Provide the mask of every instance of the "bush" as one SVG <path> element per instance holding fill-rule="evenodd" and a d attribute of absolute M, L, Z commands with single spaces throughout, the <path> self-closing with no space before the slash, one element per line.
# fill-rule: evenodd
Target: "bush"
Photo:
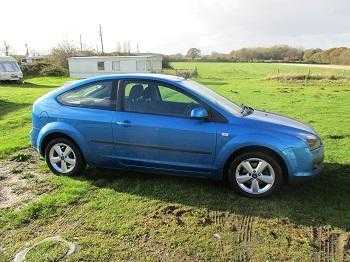
<path fill-rule="evenodd" d="M 275 75 L 272 75 L 267 77 L 266 79 L 268 80 L 287 81 L 295 81 L 314 80 L 349 80 L 349 78 L 345 76 L 339 75 L 330 75 L 312 74 L 279 74 Z"/>
<path fill-rule="evenodd" d="M 162 68 L 165 69 L 173 69 L 173 68 L 170 63 L 169 58 L 168 56 L 163 55 L 162 58 Z"/>
<path fill-rule="evenodd" d="M 186 79 L 195 78 L 199 76 L 197 68 L 193 69 L 163 69 L 162 72 L 164 74 L 174 75 L 185 78 Z"/>
<path fill-rule="evenodd" d="M 44 61 L 39 61 L 41 62 L 36 62 L 29 64 L 23 64 L 21 65 L 21 69 L 24 75 L 35 76 L 40 76 L 42 69 L 51 65 L 48 62 Z"/>
<path fill-rule="evenodd" d="M 65 68 L 64 67 L 53 64 L 43 68 L 42 69 L 40 72 L 40 75 L 45 76 L 64 76 L 68 75 L 68 70 Z"/>
<path fill-rule="evenodd" d="M 197 67 L 194 69 L 175 69 L 175 75 L 180 76 L 186 79 L 189 79 L 194 77 L 198 77 L 198 74 Z"/>
<path fill-rule="evenodd" d="M 21 65 L 21 69 L 24 75 L 27 76 L 64 76 L 68 75 L 68 70 L 63 67 L 58 65 L 52 64 L 46 61 L 39 61 L 41 62 L 36 62 L 29 64 L 25 64 Z"/>

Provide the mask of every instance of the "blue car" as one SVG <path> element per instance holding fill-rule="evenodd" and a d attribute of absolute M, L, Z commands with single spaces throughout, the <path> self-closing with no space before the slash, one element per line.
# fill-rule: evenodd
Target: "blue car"
<path fill-rule="evenodd" d="M 78 81 L 55 90 L 38 99 L 33 106 L 31 140 L 32 145 L 45 159 L 53 174 L 75 175 L 81 172 L 87 165 L 96 167 L 137 170 L 188 176 L 203 177 L 226 181 L 234 189 L 245 196 L 254 197 L 263 197 L 269 195 L 280 187 L 283 182 L 297 182 L 321 173 L 324 151 L 319 135 L 310 126 L 280 115 L 257 110 L 244 105 L 239 106 L 214 92 L 210 89 L 194 81 L 174 76 L 155 74 L 119 74 L 121 75 L 100 76 Z"/>

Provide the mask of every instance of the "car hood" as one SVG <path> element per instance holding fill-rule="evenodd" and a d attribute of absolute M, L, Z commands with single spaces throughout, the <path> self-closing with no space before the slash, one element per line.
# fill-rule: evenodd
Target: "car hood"
<path fill-rule="evenodd" d="M 298 129 L 304 131 L 314 134 L 316 134 L 315 130 L 309 125 L 306 124 L 291 118 L 281 115 L 269 112 L 262 111 L 258 110 L 254 110 L 252 114 L 246 116 L 246 118 L 262 122 L 278 125 L 286 126 L 292 128 Z"/>

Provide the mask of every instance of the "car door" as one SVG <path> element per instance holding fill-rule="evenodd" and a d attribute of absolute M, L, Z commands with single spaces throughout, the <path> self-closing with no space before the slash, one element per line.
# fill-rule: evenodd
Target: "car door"
<path fill-rule="evenodd" d="M 211 174 L 215 155 L 217 123 L 212 121 L 208 121 L 190 118 L 190 110 L 194 108 L 203 106 L 200 102 L 182 91 L 177 87 L 160 82 L 150 81 L 127 80 L 122 82 L 120 86 L 124 91 L 122 106 L 122 110 L 117 113 L 115 125 L 116 153 L 121 164 L 131 167 L 147 167 L 155 169 L 178 171 L 201 175 L 206 174 Z"/>
<path fill-rule="evenodd" d="M 87 143 L 83 146 L 87 149 L 85 153 L 87 158 L 93 163 L 91 164 L 108 166 L 113 158 L 114 139 L 113 130 L 113 124 L 115 116 L 116 106 L 116 96 L 117 82 L 115 81 L 110 80 L 106 81 L 99 81 L 83 85 L 67 92 L 58 97 L 58 101 L 65 106 L 60 113 L 61 121 L 66 122 L 76 130 L 80 136 L 82 136 Z"/>

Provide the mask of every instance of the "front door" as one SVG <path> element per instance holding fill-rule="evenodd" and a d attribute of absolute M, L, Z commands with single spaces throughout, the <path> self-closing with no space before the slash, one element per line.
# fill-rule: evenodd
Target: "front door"
<path fill-rule="evenodd" d="M 59 96 L 58 100 L 67 107 L 60 113 L 61 120 L 62 122 L 67 121 L 68 124 L 78 131 L 77 135 L 81 136 L 87 142 L 82 145 L 87 158 L 90 159 L 91 163 L 96 165 L 107 166 L 113 159 L 114 140 L 113 129 L 115 116 L 116 100 L 116 90 L 117 82 L 111 81 L 99 81 L 87 84 L 67 92 Z"/>
<path fill-rule="evenodd" d="M 165 84 L 152 81 L 138 81 L 131 80 L 127 81 L 123 81 L 122 87 L 125 91 L 125 95 L 123 101 L 123 111 L 117 112 L 116 123 L 115 141 L 116 145 L 116 154 L 121 164 L 134 167 L 147 167 L 155 169 L 187 172 L 201 174 L 210 174 L 212 170 L 215 153 L 216 141 L 217 123 L 203 120 L 192 119 L 189 117 L 192 109 L 203 105 L 191 97 L 185 94 L 177 88 Z"/>

